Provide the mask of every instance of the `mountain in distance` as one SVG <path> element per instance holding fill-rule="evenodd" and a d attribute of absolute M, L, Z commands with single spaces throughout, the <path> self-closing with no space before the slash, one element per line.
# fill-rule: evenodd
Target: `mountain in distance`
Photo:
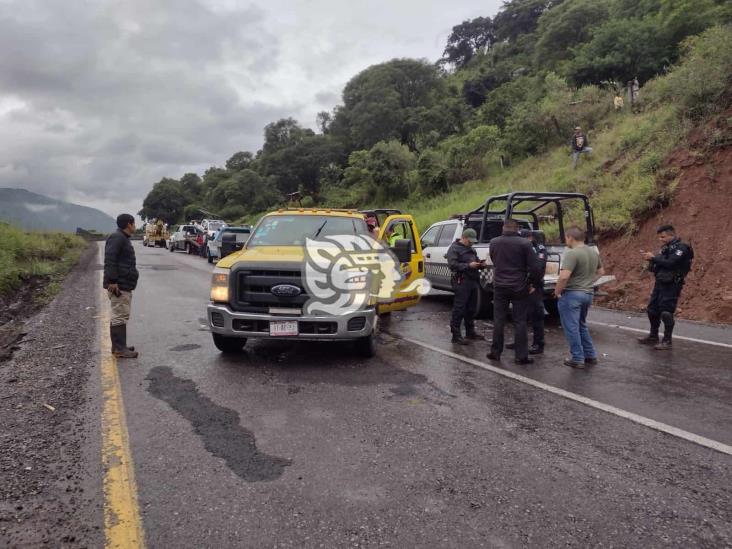
<path fill-rule="evenodd" d="M 108 233 L 116 228 L 115 219 L 100 210 L 55 199 L 22 189 L 8 188 L 0 188 L 0 222 L 5 222 L 23 229 L 37 231 L 57 231 L 75 233 L 77 228 Z"/>

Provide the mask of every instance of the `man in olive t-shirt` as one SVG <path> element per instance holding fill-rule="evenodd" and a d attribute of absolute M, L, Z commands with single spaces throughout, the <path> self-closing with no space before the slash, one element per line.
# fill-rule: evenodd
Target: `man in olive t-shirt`
<path fill-rule="evenodd" d="M 564 255 L 555 292 L 558 299 L 558 305 L 562 326 L 571 351 L 571 358 L 564 361 L 565 365 L 576 368 L 584 368 L 586 364 L 597 364 L 597 355 L 587 325 L 586 319 L 593 297 L 595 280 L 604 273 L 599 255 L 596 250 L 585 245 L 585 232 L 576 227 L 572 227 L 566 233 L 566 240 L 569 248 Z"/>

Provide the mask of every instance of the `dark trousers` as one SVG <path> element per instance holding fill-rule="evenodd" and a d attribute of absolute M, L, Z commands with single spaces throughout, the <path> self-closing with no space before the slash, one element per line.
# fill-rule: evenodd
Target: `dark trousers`
<path fill-rule="evenodd" d="M 512 316 L 515 328 L 515 358 L 520 359 L 528 358 L 528 346 L 527 319 L 530 305 L 528 289 L 523 289 L 519 291 L 507 288 L 495 287 L 493 297 L 494 319 L 493 340 L 491 346 L 493 353 L 500 356 L 504 346 L 504 329 L 508 316 L 510 303 L 512 307 Z"/>
<path fill-rule="evenodd" d="M 476 310 L 479 287 L 479 282 L 470 280 L 464 279 L 461 283 L 453 285 L 455 290 L 451 322 L 451 331 L 453 335 L 461 335 L 461 325 L 464 320 L 466 330 L 466 334 L 475 333 L 474 321 Z"/>
<path fill-rule="evenodd" d="M 528 315 L 532 325 L 533 339 L 533 345 L 542 348 L 544 347 L 544 321 L 545 317 L 544 302 L 544 295 L 543 288 L 537 288 L 529 297 L 529 311 Z"/>
<path fill-rule="evenodd" d="M 647 307 L 647 312 L 650 323 L 650 336 L 658 338 L 660 325 L 663 320 L 664 326 L 664 341 L 671 341 L 673 330 L 675 324 L 674 315 L 680 294 L 683 287 L 683 283 L 662 283 L 656 282 Z"/>

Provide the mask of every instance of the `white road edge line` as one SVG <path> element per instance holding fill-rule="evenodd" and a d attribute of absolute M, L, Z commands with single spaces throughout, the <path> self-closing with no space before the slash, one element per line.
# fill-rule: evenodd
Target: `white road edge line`
<path fill-rule="evenodd" d="M 454 353 L 417 340 L 405 337 L 400 337 L 402 340 L 494 373 L 529 385 L 568 399 L 625 419 L 667 434 L 728 455 L 732 455 L 732 446 L 644 417 L 594 400 L 535 380 L 510 371 L 495 367 L 477 360 Z"/>
<path fill-rule="evenodd" d="M 613 328 L 638 333 L 646 334 L 648 330 L 629 327 L 616 324 L 606 323 L 590 320 L 586 322 L 591 325 Z M 685 336 L 673 335 L 674 339 L 682 340 L 727 348 L 732 348 L 732 344 L 700 339 Z"/>

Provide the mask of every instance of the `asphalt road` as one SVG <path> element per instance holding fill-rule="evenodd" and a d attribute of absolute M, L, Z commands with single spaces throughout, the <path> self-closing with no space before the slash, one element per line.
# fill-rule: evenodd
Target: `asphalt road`
<path fill-rule="evenodd" d="M 148 548 L 293 547 L 732 547 L 732 456 L 480 368 L 469 359 L 486 363 L 487 340 L 458 350 L 450 346 L 447 325 L 451 299 L 446 295 L 428 296 L 413 310 L 395 314 L 382 333 L 377 358 L 358 359 L 347 344 L 248 342 L 245 353 L 232 359 L 216 352 L 205 319 L 211 266 L 196 257 L 138 246 L 141 281 L 134 298 L 129 340 L 142 352 L 138 361 L 120 361 L 119 368 L 143 525 Z M 636 344 L 634 332 L 594 324 L 592 332 L 602 358 L 599 365 L 581 372 L 561 365 L 566 349 L 559 326 L 549 325 L 547 353 L 532 366 L 516 366 L 507 352 L 501 369 L 726 445 L 732 445 L 732 348 L 679 339 L 671 353 L 659 353 Z M 680 322 L 678 335 L 731 344 L 731 330 Z M 642 329 L 643 323 L 622 314 L 597 310 L 592 317 L 595 322 Z M 455 352 L 469 361 L 437 352 Z M 478 323 L 487 335 L 490 325 Z"/>

